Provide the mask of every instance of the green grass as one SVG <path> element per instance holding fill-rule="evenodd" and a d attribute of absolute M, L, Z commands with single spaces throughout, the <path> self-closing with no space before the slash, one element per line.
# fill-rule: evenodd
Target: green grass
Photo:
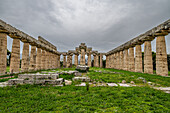
<path fill-rule="evenodd" d="M 73 74 L 69 75 L 70 74 L 61 74 L 60 73 L 59 78 L 62 78 L 68 80 L 73 80 L 71 79 L 75 76 Z"/>
<path fill-rule="evenodd" d="M 140 77 L 145 78 L 146 81 L 154 82 L 155 83 L 159 85 L 157 86 L 166 86 L 170 87 L 170 77 L 165 77 L 153 74 L 148 74 L 132 72 L 120 70 L 112 69 L 96 68 L 92 67 L 94 68 L 90 68 L 90 70 L 87 75 L 92 79 L 96 81 L 102 81 L 107 82 L 111 83 L 109 82 L 119 83 L 123 81 L 121 80 L 126 80 L 126 82 L 130 83 L 130 81 L 134 81 L 137 84 L 143 84 L 143 80 L 137 79 Z M 95 70 L 99 70 L 105 72 L 107 73 L 102 73 L 96 72 L 95 72 Z M 112 73 L 108 73 L 109 72 L 117 72 L 116 74 Z"/>
<path fill-rule="evenodd" d="M 9 112 L 46 112 L 66 112 L 64 113 L 73 112 L 73 113 L 78 112 L 120 112 L 124 113 L 131 112 L 141 112 L 139 113 L 148 112 L 158 112 L 156 113 L 166 112 L 166 113 L 170 112 L 170 95 L 165 93 L 161 91 L 155 90 L 148 87 L 132 87 L 128 88 L 122 87 L 90 87 L 90 91 L 86 91 L 86 87 L 67 86 L 61 87 L 47 87 L 30 85 L 26 85 L 20 86 L 21 85 L 14 87 L 10 87 L 0 88 L 0 112 L 4 113 Z"/>

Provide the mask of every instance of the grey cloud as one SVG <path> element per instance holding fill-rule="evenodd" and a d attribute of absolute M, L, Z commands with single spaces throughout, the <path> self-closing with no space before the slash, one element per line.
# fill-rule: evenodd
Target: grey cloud
<path fill-rule="evenodd" d="M 57 46 L 59 51 L 65 51 L 72 50 L 82 42 L 87 43 L 87 46 L 91 46 L 94 50 L 98 50 L 102 52 L 106 52 L 110 50 L 143 33 L 170 18 L 170 6 L 169 8 L 170 0 L 128 0 L 127 1 L 121 0 L 80 0 L 76 0 L 72 1 L 68 0 L 9 0 L 0 0 L 0 18 L 12 25 L 36 38 L 40 35 L 44 37 L 52 43 Z M 170 46 L 167 44 L 168 53 L 170 53 Z M 167 43 L 170 41 L 169 36 L 166 37 Z M 7 46 L 12 46 L 11 44 Z"/>

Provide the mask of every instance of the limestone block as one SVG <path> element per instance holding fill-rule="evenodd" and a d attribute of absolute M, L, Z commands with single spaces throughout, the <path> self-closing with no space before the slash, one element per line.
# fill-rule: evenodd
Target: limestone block
<path fill-rule="evenodd" d="M 8 81 L 8 85 L 12 85 L 23 84 L 24 79 L 11 79 Z"/>
<path fill-rule="evenodd" d="M 74 76 L 73 81 L 77 81 L 88 82 L 90 81 L 90 78 L 86 77 L 75 77 Z"/>

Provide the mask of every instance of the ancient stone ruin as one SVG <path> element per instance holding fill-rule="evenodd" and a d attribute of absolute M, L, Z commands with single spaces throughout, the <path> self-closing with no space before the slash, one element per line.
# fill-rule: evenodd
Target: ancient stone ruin
<path fill-rule="evenodd" d="M 37 40 L 31 36 L 21 31 L 1 20 L 0 21 L 0 73 L 1 75 L 6 73 L 7 43 L 7 35 L 12 38 L 13 38 L 12 51 L 10 62 L 10 73 L 19 73 L 20 63 L 20 40 L 24 43 L 23 47 L 21 65 L 21 72 L 25 72 L 39 70 L 60 68 L 60 56 L 63 55 L 63 67 L 68 67 L 66 68 L 72 67 L 72 60 L 74 54 L 74 64 L 75 66 L 79 65 L 78 62 L 78 57 L 80 53 L 80 65 L 87 65 L 86 64 L 85 57 L 86 53 L 88 57 L 87 66 L 92 67 L 92 62 L 91 55 L 93 55 L 94 59 L 93 67 L 103 67 L 103 63 L 102 60 L 104 55 L 106 55 L 106 68 L 112 68 L 124 70 L 137 72 L 141 72 L 153 74 L 152 54 L 151 41 L 156 38 L 156 74 L 166 76 L 168 75 L 167 54 L 166 49 L 165 36 L 169 34 L 170 30 L 170 20 L 169 20 L 138 36 L 116 48 L 106 53 L 99 53 L 98 51 L 94 51 L 91 47 L 87 47 L 85 43 L 81 43 L 75 50 L 70 50 L 67 52 L 58 52 L 57 47 L 52 44 L 40 36 L 39 36 Z M 144 71 L 142 64 L 142 52 L 141 45 L 144 44 Z M 31 53 L 29 56 L 29 45 L 31 45 Z M 134 54 L 134 47 L 135 49 L 135 57 Z"/>

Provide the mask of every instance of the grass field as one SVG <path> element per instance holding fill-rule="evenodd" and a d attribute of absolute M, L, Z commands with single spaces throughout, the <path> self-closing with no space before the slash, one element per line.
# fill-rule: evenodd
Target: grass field
<path fill-rule="evenodd" d="M 66 112 L 64 113 L 73 112 L 73 113 L 80 112 L 117 112 L 126 113 L 137 112 L 141 113 L 146 112 L 155 112 L 160 113 L 166 112 L 166 113 L 170 112 L 170 94 L 164 93 L 163 91 L 159 91 L 151 88 L 144 84 L 142 80 L 137 79 L 143 77 L 146 81 L 150 81 L 156 84 L 155 86 L 166 86 L 170 87 L 170 78 L 156 75 L 147 74 L 131 72 L 119 70 L 112 69 L 96 68 L 92 67 L 87 74 L 93 81 L 104 82 L 110 82 L 119 83 L 123 81 L 121 80 L 126 80 L 127 84 L 128 83 L 133 80 L 137 86 L 138 85 L 141 87 L 108 87 L 110 86 L 102 87 L 90 87 L 89 91 L 86 90 L 86 87 L 78 87 L 73 85 L 69 86 L 57 87 L 49 86 L 27 85 L 16 85 L 18 86 L 0 88 L 0 113 L 13 112 L 40 112 L 44 113 L 49 112 L 51 113 L 56 112 Z M 72 79 L 73 75 L 64 74 L 59 76 L 66 79 Z M 56 69 L 56 71 L 63 71 L 75 70 L 75 68 L 64 68 L 60 69 Z M 55 71 L 53 70 L 45 70 L 48 71 Z"/>
<path fill-rule="evenodd" d="M 41 112 L 45 113 L 46 112 L 64 112 L 66 113 L 71 112 L 75 113 L 76 112 L 125 112 L 123 113 L 132 112 L 141 112 L 139 113 L 148 112 L 158 112 L 156 113 L 166 112 L 166 113 L 170 112 L 170 95 L 163 92 L 159 91 L 146 87 L 132 87 L 128 88 L 122 87 L 90 87 L 90 91 L 86 91 L 85 87 L 68 86 L 60 87 L 51 87 L 45 86 L 47 87 L 40 86 L 26 85 L 20 86 L 21 85 L 14 87 L 10 87 L 0 88 L 0 112 Z"/>

